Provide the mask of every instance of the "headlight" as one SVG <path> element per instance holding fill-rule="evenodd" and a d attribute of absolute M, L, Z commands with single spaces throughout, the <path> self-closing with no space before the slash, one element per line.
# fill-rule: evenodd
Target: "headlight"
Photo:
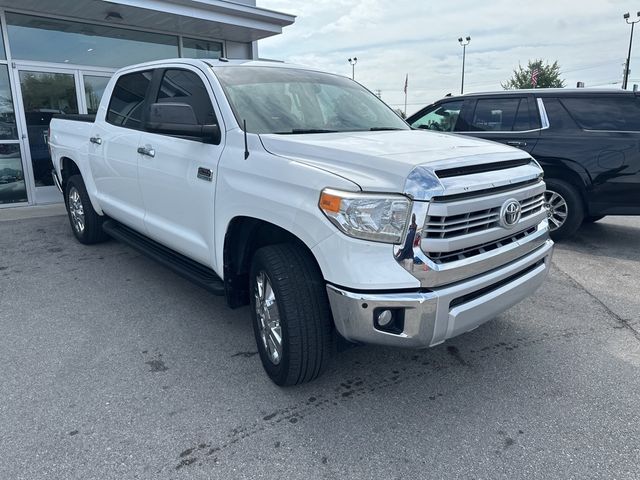
<path fill-rule="evenodd" d="M 346 234 L 352 237 L 380 242 L 397 244 L 401 243 L 410 216 L 411 202 L 407 197 L 399 195 L 359 193 L 346 192 L 330 189 L 324 189 L 320 197 L 319 207 L 334 225 Z"/>

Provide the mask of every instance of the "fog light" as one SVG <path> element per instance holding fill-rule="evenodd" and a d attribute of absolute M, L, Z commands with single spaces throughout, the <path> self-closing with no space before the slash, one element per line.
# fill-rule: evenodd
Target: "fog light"
<path fill-rule="evenodd" d="M 393 315 L 391 311 L 389 310 L 384 310 L 378 314 L 377 321 L 378 325 L 382 327 L 385 327 L 391 323 L 393 319 Z"/>

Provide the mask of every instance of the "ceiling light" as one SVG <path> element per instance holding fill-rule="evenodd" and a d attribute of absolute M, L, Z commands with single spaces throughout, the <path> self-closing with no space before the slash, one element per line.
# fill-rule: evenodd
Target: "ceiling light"
<path fill-rule="evenodd" d="M 122 21 L 123 19 L 122 15 L 120 13 L 116 12 L 108 12 L 105 18 L 105 20 L 110 21 Z"/>

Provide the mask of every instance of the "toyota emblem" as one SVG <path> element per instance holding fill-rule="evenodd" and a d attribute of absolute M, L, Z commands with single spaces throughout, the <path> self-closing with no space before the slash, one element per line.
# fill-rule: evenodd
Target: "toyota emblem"
<path fill-rule="evenodd" d="M 501 209 L 500 216 L 500 223 L 502 227 L 507 228 L 511 228 L 515 226 L 520 219 L 521 215 L 521 206 L 520 202 L 514 199 L 508 199 L 503 205 Z"/>

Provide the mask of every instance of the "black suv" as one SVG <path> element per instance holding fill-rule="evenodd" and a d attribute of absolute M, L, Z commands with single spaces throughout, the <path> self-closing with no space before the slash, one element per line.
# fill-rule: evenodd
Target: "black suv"
<path fill-rule="evenodd" d="M 583 222 L 594 222 L 607 215 L 640 215 L 640 96 L 628 91 L 593 89 L 534 89 L 472 94 L 445 98 L 421 110 L 407 119 L 408 123 L 417 128 L 456 133 L 497 141 L 520 148 L 533 156 L 544 169 L 547 186 L 546 198 L 551 235 L 555 240 L 571 236 Z"/>

